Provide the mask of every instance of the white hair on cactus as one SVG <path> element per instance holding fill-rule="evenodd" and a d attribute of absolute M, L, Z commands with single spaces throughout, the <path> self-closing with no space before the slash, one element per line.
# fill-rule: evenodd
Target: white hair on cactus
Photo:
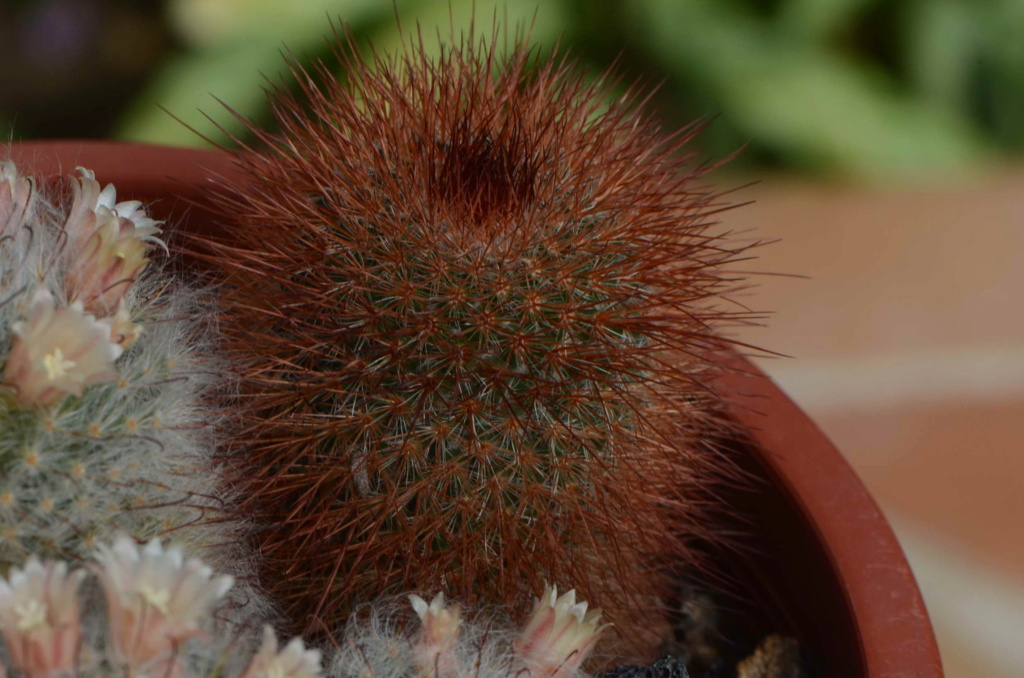
<path fill-rule="evenodd" d="M 230 595 L 237 620 L 254 621 L 257 629 L 271 608 L 264 593 L 248 581 L 255 568 L 255 556 L 245 543 L 246 525 L 225 518 L 222 510 L 233 498 L 221 484 L 214 451 L 224 415 L 206 405 L 213 389 L 232 388 L 215 352 L 211 293 L 175 279 L 159 257 L 160 227 L 139 201 L 118 201 L 113 185 L 103 188 L 86 169 L 71 181 L 72 203 L 43 194 L 10 163 L 0 163 L 0 210 L 6 210 L 0 240 L 0 446 L 0 568 L 21 565 L 29 555 L 86 557 L 96 544 L 122 531 L 142 543 L 166 534 L 217 568 L 241 580 Z M 134 248 L 132 271 L 104 271 L 90 279 L 92 310 L 77 306 L 74 271 L 82 271 L 84 253 L 110 269 L 120 241 Z M 106 241 L 96 231 L 105 224 L 109 227 Z"/>
<path fill-rule="evenodd" d="M 595 626 L 599 612 L 586 613 L 586 603 L 572 596 L 554 597 L 551 609 L 556 611 L 563 632 L 575 622 L 588 627 L 569 634 L 586 646 L 585 652 L 576 645 L 566 650 L 573 660 L 564 662 L 561 656 L 556 667 L 524 654 L 523 638 L 535 638 L 543 629 L 552 630 L 542 619 L 539 625 L 534 618 L 521 632 L 516 626 L 497 614 L 481 614 L 465 619 L 459 606 L 447 604 L 442 592 L 429 602 L 415 594 L 407 597 L 418 621 L 410 620 L 407 606 L 398 599 L 384 599 L 367 606 L 362 612 L 351 616 L 342 643 L 330 661 L 326 674 L 330 678 L 495 678 L 588 678 L 583 666 L 598 636 L 606 626 Z M 543 599 L 545 609 L 555 589 L 549 587 Z"/>

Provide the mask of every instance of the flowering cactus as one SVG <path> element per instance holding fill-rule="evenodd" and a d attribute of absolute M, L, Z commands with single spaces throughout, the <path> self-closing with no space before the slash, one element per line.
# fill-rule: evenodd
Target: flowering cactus
<path fill-rule="evenodd" d="M 0 676 L 13 674 L 33 678 L 103 678 L 114 675 L 136 678 L 320 678 L 320 652 L 306 649 L 302 639 L 295 638 L 279 652 L 277 638 L 267 626 L 261 648 L 244 663 L 231 657 L 251 646 L 242 630 L 221 621 L 214 614 L 234 582 L 231 576 L 217 575 L 199 559 L 185 558 L 181 547 L 167 547 L 155 539 L 141 548 L 126 535 L 119 535 L 111 546 L 99 546 L 92 567 L 68 571 L 67 563 L 31 557 L 24 569 L 13 568 L 6 579 L 0 578 L 0 630 L 8 652 L 0 657 Z M 79 590 L 91 573 L 106 599 L 106 607 L 81 605 Z"/>
<path fill-rule="evenodd" d="M 582 678 L 587 675 L 583 668 L 596 641 L 608 625 L 598 625 L 599 611 L 587 612 L 587 603 L 576 600 L 573 591 L 558 598 L 555 588 L 548 586 L 525 627 L 521 630 L 499 617 L 465 619 L 459 605 L 446 605 L 444 594 L 439 594 L 428 603 L 416 594 L 408 597 L 420 623 L 419 628 L 410 634 L 403 622 L 403 616 L 384 601 L 371 606 L 370 614 L 350 619 L 343 642 L 329 665 L 327 673 L 334 678 Z"/>
<path fill-rule="evenodd" d="M 522 632 L 500 617 L 464 619 L 459 604 L 447 605 L 441 593 L 428 603 L 416 594 L 407 597 L 420 622 L 418 630 L 406 624 L 408 616 L 387 600 L 370 602 L 369 617 L 352 617 L 325 673 L 321 666 L 321 652 L 295 637 L 282 647 L 271 626 L 263 626 L 263 640 L 255 651 L 246 629 L 225 622 L 216 614 L 234 583 L 233 577 L 216 573 L 199 559 L 186 557 L 183 549 L 153 540 L 141 546 L 122 533 L 110 545 L 100 544 L 87 567 L 70 570 L 65 562 L 30 557 L 24 568 L 12 568 L 7 578 L 0 577 L 0 631 L 8 651 L 0 654 L 0 676 L 22 675 L 28 678 L 103 678 L 114 675 L 136 678 L 319 678 L 442 678 L 587 678 L 582 667 L 594 642 L 606 626 L 597 626 L 597 615 L 571 593 L 558 597 L 554 588 L 549 586 Z M 107 605 L 82 605 L 82 592 L 98 587 Z"/>
<path fill-rule="evenodd" d="M 31 554 L 85 557 L 96 542 L 121 530 L 142 541 L 169 532 L 212 562 L 238 575 L 246 574 L 238 524 L 225 519 L 220 510 L 228 497 L 218 484 L 211 433 L 217 420 L 204 404 L 204 395 L 215 383 L 216 372 L 204 348 L 207 332 L 197 321 L 186 319 L 200 299 L 197 291 L 176 283 L 151 259 L 162 247 L 159 225 L 137 201 L 118 202 L 112 184 L 102 189 L 90 171 L 81 170 L 71 181 L 73 197 L 66 213 L 37 194 L 34 181 L 19 174 L 11 162 L 0 164 L 0 565 L 18 566 Z M 261 597 L 252 589 L 238 594 L 257 602 Z"/>

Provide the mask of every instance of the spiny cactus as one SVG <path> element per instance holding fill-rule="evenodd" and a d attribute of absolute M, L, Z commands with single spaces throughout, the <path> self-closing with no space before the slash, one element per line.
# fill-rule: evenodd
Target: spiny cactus
<path fill-rule="evenodd" d="M 526 624 L 519 631 L 501 615 L 481 615 L 466 619 L 459 604 L 447 605 L 443 592 L 428 602 L 416 595 L 408 596 L 419 621 L 419 628 L 410 633 L 403 612 L 386 599 L 368 604 L 365 611 L 349 621 L 343 639 L 328 666 L 328 675 L 334 678 L 510 678 L 586 678 L 584 669 L 597 640 L 608 625 L 599 625 L 601 611 L 588 610 L 588 603 L 576 600 L 574 589 L 558 597 L 556 587 L 546 586 Z"/>
<path fill-rule="evenodd" d="M 273 632 L 267 626 L 261 648 L 254 654 L 246 651 L 252 641 L 240 630 L 213 614 L 235 581 L 229 576 L 217 575 L 199 559 L 186 560 L 180 547 L 166 548 L 156 539 L 141 548 L 131 539 L 120 534 L 112 545 L 99 544 L 90 568 L 69 570 L 67 563 L 31 556 L 24 567 L 13 567 L 6 579 L 0 578 L 0 632 L 7 652 L 0 654 L 0 674 L 42 678 L 73 676 L 102 678 L 108 676 L 186 678 L 320 678 L 320 653 L 306 649 L 301 639 L 294 639 L 280 652 Z M 89 604 L 98 593 L 106 605 Z M 250 658 L 240 662 L 239 653 Z"/>
<path fill-rule="evenodd" d="M 168 548 L 155 539 L 141 547 L 125 535 L 119 535 L 111 545 L 99 544 L 87 569 L 69 569 L 67 563 L 31 556 L 23 568 L 13 567 L 6 578 L 0 577 L 0 675 L 21 675 L 31 678 L 141 676 L 189 678 L 319 678 L 324 674 L 337 678 L 587 678 L 582 668 L 604 626 L 598 624 L 601 614 L 575 598 L 574 590 L 558 597 L 556 588 L 547 586 L 525 627 L 518 631 L 499 614 L 464 619 L 460 605 L 446 605 L 443 592 L 427 602 L 415 594 L 407 597 L 420 623 L 411 625 L 408 604 L 400 608 L 390 599 L 367 602 L 364 614 L 352 619 L 325 672 L 321 668 L 321 653 L 295 637 L 282 649 L 273 630 L 265 625 L 259 649 L 248 631 L 224 621 L 218 614 L 221 602 L 234 583 L 231 576 L 218 575 L 198 558 L 186 559 L 181 547 Z M 104 605 L 91 604 L 92 598 L 102 598 Z"/>
<path fill-rule="evenodd" d="M 214 377 L 213 363 L 201 354 L 208 331 L 193 319 L 201 293 L 176 282 L 149 259 L 155 247 L 163 247 L 158 226 L 137 202 L 117 202 L 113 185 L 104 188 L 84 169 L 73 179 L 71 204 L 52 204 L 38 195 L 34 181 L 19 174 L 12 163 L 0 164 L 0 502 L 0 571 L 24 562 L 30 553 L 84 558 L 98 540 L 122 530 L 141 540 L 169 533 L 220 566 L 231 563 L 234 574 L 246 574 L 247 563 L 240 557 L 238 524 L 226 519 L 212 455 L 214 419 L 202 400 Z"/>
<path fill-rule="evenodd" d="M 324 64 L 312 75 L 293 64 L 303 95 L 272 94 L 279 134 L 253 130 L 262 143 L 236 156 L 245 181 L 223 182 L 216 199 L 224 230 L 205 241 L 207 257 L 225 281 L 222 321 L 226 352 L 241 374 L 242 434 L 228 452 L 244 515 L 255 519 L 266 587 L 305 630 L 337 628 L 356 603 L 417 586 L 446 589 L 468 602 L 524 605 L 546 580 L 570 580 L 620 628 L 640 634 L 653 626 L 638 610 L 654 605 L 664 586 L 662 570 L 691 560 L 690 539 L 705 532 L 702 508 L 726 466 L 700 435 L 708 424 L 710 352 L 723 346 L 710 325 L 742 314 L 724 310 L 720 295 L 736 284 L 723 268 L 743 251 L 711 232 L 719 197 L 698 183 L 705 170 L 679 151 L 695 130 L 668 140 L 628 100 L 607 102 L 606 83 L 591 84 L 563 60 L 535 61 L 526 45 L 516 46 L 506 61 L 471 37 L 431 60 L 421 44 L 366 66 L 349 44 L 339 48 L 345 80 Z"/>

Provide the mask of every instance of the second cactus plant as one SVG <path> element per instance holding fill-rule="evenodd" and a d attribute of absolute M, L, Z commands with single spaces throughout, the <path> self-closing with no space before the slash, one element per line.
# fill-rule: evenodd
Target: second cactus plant
<path fill-rule="evenodd" d="M 725 344 L 713 327 L 742 315 L 723 296 L 737 284 L 727 267 L 744 249 L 721 239 L 713 225 L 722 200 L 702 183 L 705 170 L 682 150 L 695 129 L 670 139 L 627 98 L 608 104 L 606 82 L 590 83 L 564 59 L 538 60 L 520 43 L 506 56 L 469 38 L 430 58 L 422 44 L 366 65 L 348 45 L 339 48 L 345 80 L 325 66 L 312 75 L 293 65 L 304 92 L 272 95 L 279 133 L 253 130 L 261 142 L 235 158 L 244 179 L 221 185 L 216 198 L 223 231 L 206 243 L 208 258 L 223 281 L 224 351 L 241 375 L 242 432 L 227 451 L 242 514 L 255 520 L 265 586 L 304 631 L 336 628 L 359 602 L 415 588 L 447 590 L 465 601 L 526 606 L 549 580 L 573 581 L 583 596 L 603 607 L 619 634 L 635 640 L 651 632 L 650 613 L 667 587 L 664 570 L 692 560 L 691 539 L 705 533 L 704 508 L 728 466 L 708 444 L 711 362 L 707 356 Z"/>

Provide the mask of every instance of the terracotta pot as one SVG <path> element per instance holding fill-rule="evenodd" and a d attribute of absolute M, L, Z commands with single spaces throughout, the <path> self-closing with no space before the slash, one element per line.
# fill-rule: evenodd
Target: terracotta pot
<path fill-rule="evenodd" d="M 762 482 L 729 497 L 733 511 L 743 516 L 747 538 L 726 569 L 739 579 L 753 582 L 762 616 L 777 629 L 794 634 L 824 663 L 827 676 L 844 676 L 941 678 L 940 658 L 925 607 L 906 560 L 886 520 L 848 464 L 808 417 L 762 373 L 736 354 L 721 357 L 735 369 L 716 384 L 728 398 L 728 412 L 749 432 L 748 440 L 736 441 L 742 466 Z M 221 152 L 116 143 L 59 141 L 14 144 L 11 157 L 25 171 L 41 177 L 72 172 L 77 165 L 94 170 L 101 183 L 114 182 L 119 198 L 149 201 L 153 212 L 179 229 L 196 230 L 207 226 L 210 216 L 192 202 L 200 202 L 211 171 L 229 176 L 235 172 L 229 156 Z"/>

